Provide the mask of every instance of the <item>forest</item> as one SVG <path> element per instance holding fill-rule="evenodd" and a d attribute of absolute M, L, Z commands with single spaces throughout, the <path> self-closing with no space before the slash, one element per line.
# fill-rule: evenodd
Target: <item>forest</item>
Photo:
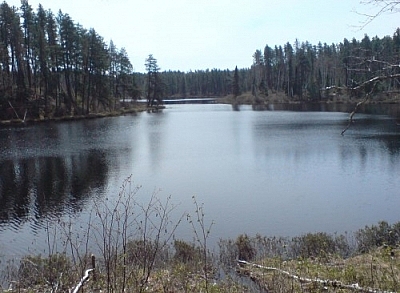
<path fill-rule="evenodd" d="M 289 42 L 283 45 L 266 46 L 262 49 L 257 49 L 253 54 L 253 62 L 248 68 L 234 69 L 210 69 L 185 72 L 177 71 L 162 71 L 157 65 L 157 59 L 150 54 L 152 65 L 147 73 L 134 72 L 127 53 L 123 47 L 119 49 L 112 41 L 107 42 L 93 28 L 87 29 L 74 22 L 70 15 L 61 11 L 55 13 L 40 6 L 36 10 L 25 0 L 21 0 L 21 7 L 9 6 L 6 2 L 0 3 L 0 120 L 25 119 L 43 119 L 57 117 L 88 115 L 92 113 L 118 111 L 121 107 L 121 101 L 132 101 L 149 98 L 151 94 L 159 102 L 166 97 L 221 97 L 229 95 L 237 96 L 245 92 L 255 97 L 267 99 L 271 93 L 280 93 L 290 101 L 322 101 L 331 95 L 341 94 L 340 89 L 360 89 L 346 93 L 345 98 L 360 97 L 369 92 L 391 94 L 399 93 L 400 28 L 396 30 L 392 36 L 372 37 L 365 35 L 362 40 L 345 40 L 337 44 L 320 43 L 313 45 L 306 41 L 295 40 L 293 44 Z M 377 76 L 379 83 L 365 83 Z"/>

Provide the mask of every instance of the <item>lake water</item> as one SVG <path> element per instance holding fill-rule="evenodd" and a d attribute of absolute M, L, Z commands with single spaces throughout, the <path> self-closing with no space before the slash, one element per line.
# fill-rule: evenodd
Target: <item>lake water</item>
<path fill-rule="evenodd" d="M 129 116 L 0 128 L 0 258 L 12 258 L 28 253 L 44 253 L 47 249 L 47 226 L 56 221 L 72 219 L 83 227 L 95 200 L 116 197 L 124 180 L 131 175 L 135 185 L 142 185 L 137 197 L 146 201 L 155 190 L 161 199 L 171 196 L 171 201 L 179 205 L 173 212 L 179 214 L 194 211 L 192 196 L 204 207 L 206 223 L 214 222 L 210 235 L 215 244 L 219 238 L 234 238 L 243 232 L 253 236 L 257 233 L 267 236 L 294 236 L 309 232 L 324 231 L 328 233 L 354 231 L 382 220 L 392 223 L 400 220 L 400 128 L 394 119 L 384 115 L 356 114 L 355 123 L 343 136 L 339 135 L 348 122 L 348 114 L 340 112 L 298 111 L 252 111 L 251 107 L 242 106 L 239 111 L 233 111 L 230 105 L 171 105 L 160 113 L 141 113 Z M 189 229 L 183 228 L 177 231 L 179 238 L 193 239 Z"/>

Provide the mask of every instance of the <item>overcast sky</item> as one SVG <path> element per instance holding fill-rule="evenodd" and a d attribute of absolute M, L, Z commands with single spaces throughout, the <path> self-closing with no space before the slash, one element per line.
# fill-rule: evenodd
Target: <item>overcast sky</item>
<path fill-rule="evenodd" d="M 40 2 L 46 10 L 50 9 L 56 14 L 61 9 L 63 13 L 68 13 L 75 22 L 88 29 L 93 28 L 102 36 L 107 44 L 111 39 L 118 48 L 125 48 L 136 71 L 143 72 L 145 59 L 149 54 L 153 54 L 162 70 L 176 70 L 185 71 L 201 69 L 229 69 L 250 67 L 252 63 L 252 55 L 257 48 L 263 50 L 266 44 L 272 47 L 289 42 L 293 44 L 297 38 L 300 42 L 307 41 L 314 45 L 321 41 L 329 44 L 342 42 L 344 38 L 361 40 L 366 33 L 371 37 L 377 36 L 381 38 L 387 35 L 393 35 L 396 28 L 400 27 L 399 14 L 381 16 L 363 29 L 359 27 L 364 17 L 356 13 L 375 13 L 379 8 L 370 5 L 360 4 L 360 0 L 150 0 L 29 0 L 29 4 L 36 10 Z M 9 5 L 20 7 L 20 0 L 5 0 Z"/>

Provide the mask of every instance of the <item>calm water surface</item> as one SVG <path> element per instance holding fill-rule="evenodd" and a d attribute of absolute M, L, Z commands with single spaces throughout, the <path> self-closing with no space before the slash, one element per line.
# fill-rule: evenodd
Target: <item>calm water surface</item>
<path fill-rule="evenodd" d="M 324 231 L 329 233 L 351 231 L 384 220 L 392 223 L 400 220 L 400 127 L 389 116 L 356 114 L 356 123 L 342 137 L 340 133 L 347 123 L 348 114 L 337 112 L 255 111 L 243 106 L 240 111 L 233 111 L 229 105 L 174 105 L 159 113 L 142 113 L 138 115 L 0 129 L 0 257 L 13 257 L 28 253 L 46 251 L 47 227 L 49 223 L 70 218 L 83 226 L 96 199 L 116 197 L 124 179 L 131 175 L 135 185 L 142 185 L 138 197 L 146 201 L 156 189 L 160 198 L 172 197 L 172 201 L 179 205 L 175 211 L 178 215 L 194 210 L 192 195 L 203 205 L 207 220 L 216 222 L 210 233 L 215 242 L 220 238 L 235 238 L 239 233 L 285 236 L 299 235 L 308 232 Z M 180 237 L 190 240 L 192 236 L 183 228 Z"/>

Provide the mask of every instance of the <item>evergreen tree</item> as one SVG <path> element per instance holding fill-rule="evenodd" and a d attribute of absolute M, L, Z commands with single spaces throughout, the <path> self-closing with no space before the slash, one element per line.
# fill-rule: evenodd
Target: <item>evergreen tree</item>
<path fill-rule="evenodd" d="M 162 95 L 163 97 L 164 91 L 164 85 L 161 79 L 159 72 L 160 68 L 159 68 L 157 63 L 157 59 L 154 58 L 152 54 L 149 54 L 148 59 L 147 57 L 145 65 L 147 72 L 147 107 L 153 107 L 157 102 L 157 105 L 161 104 L 163 100 Z"/>
<path fill-rule="evenodd" d="M 239 78 L 239 74 L 237 66 L 235 68 L 233 81 L 232 88 L 232 92 L 234 97 L 236 97 L 240 95 L 240 87 Z"/>
<path fill-rule="evenodd" d="M 46 38 L 47 15 L 40 3 L 39 6 L 36 18 L 36 40 L 38 52 L 37 52 L 39 68 L 39 85 L 38 83 L 40 96 L 43 95 L 45 104 L 45 112 L 47 115 L 48 107 L 48 98 L 49 90 L 48 92 L 49 80 L 49 70 L 48 65 L 49 55 L 48 44 Z"/>
<path fill-rule="evenodd" d="M 35 55 L 35 50 L 34 46 L 35 38 L 35 19 L 34 21 L 35 16 L 32 8 L 29 4 L 27 0 L 21 0 L 21 9 L 22 13 L 21 17 L 23 18 L 23 28 L 25 53 L 25 57 L 28 80 L 28 85 L 30 89 L 32 86 L 32 68 L 34 65 L 36 60 Z"/>
<path fill-rule="evenodd" d="M 72 20 L 68 14 L 63 14 L 61 9 L 58 14 L 59 36 L 61 51 L 62 61 L 63 81 L 61 81 L 63 91 L 64 101 L 66 104 L 68 113 L 72 113 L 72 107 L 75 103 L 75 99 L 73 87 L 73 75 L 74 63 L 77 45 L 77 37 L 78 37 L 76 28 Z"/>

